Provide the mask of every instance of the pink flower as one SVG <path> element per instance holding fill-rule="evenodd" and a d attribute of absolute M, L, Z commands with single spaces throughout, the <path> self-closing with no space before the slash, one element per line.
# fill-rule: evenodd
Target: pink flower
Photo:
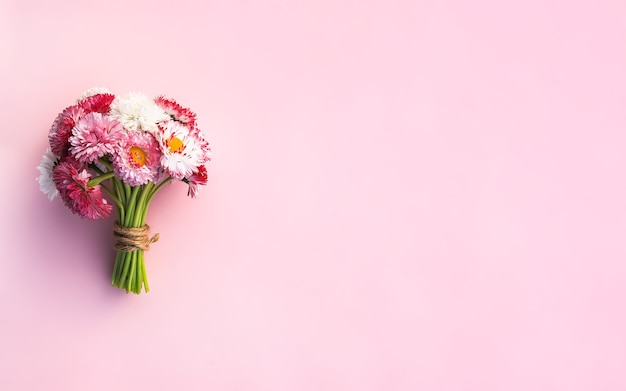
<path fill-rule="evenodd" d="M 60 162 L 53 170 L 53 180 L 66 206 L 74 213 L 91 220 L 103 219 L 109 216 L 113 208 L 103 196 L 100 186 L 90 187 L 87 184 L 90 178 L 88 171 L 84 169 L 79 171 L 78 165 L 70 160 Z"/>
<path fill-rule="evenodd" d="M 80 162 L 84 163 L 93 162 L 106 154 L 113 153 L 124 136 L 124 130 L 121 124 L 115 120 L 109 117 L 96 112 L 92 112 L 84 116 L 75 127 L 69 140 L 71 144 L 70 153 Z"/>
<path fill-rule="evenodd" d="M 57 116 L 53 123 L 49 132 L 49 140 L 52 152 L 57 156 L 61 158 L 67 157 L 69 146 L 70 148 L 69 137 L 71 136 L 72 130 L 75 126 L 85 114 L 84 109 L 78 105 L 74 105 L 67 108 Z"/>
<path fill-rule="evenodd" d="M 125 138 L 121 141 L 120 146 L 116 153 L 112 156 L 113 160 L 112 162 L 114 171 L 117 177 L 130 186 L 137 186 L 146 184 L 149 180 L 155 182 L 159 174 L 161 154 L 158 143 L 153 136 L 149 133 L 141 131 L 132 131 L 127 133 Z"/>
<path fill-rule="evenodd" d="M 114 94 L 104 93 L 93 95 L 85 98 L 78 103 L 85 111 L 86 113 L 95 112 L 105 114 L 109 112 L 111 104 L 115 98 Z"/>
<path fill-rule="evenodd" d="M 201 165 L 196 172 L 187 178 L 184 179 L 185 182 L 189 184 L 188 195 L 192 198 L 196 198 L 198 193 L 200 189 L 199 186 L 203 186 L 207 184 L 207 171 L 205 165 Z"/>
<path fill-rule="evenodd" d="M 187 125 L 190 129 L 194 129 L 196 126 L 196 114 L 189 109 L 182 106 L 172 99 L 166 98 L 164 96 L 160 96 L 155 99 L 155 103 L 165 111 L 172 119 Z"/>

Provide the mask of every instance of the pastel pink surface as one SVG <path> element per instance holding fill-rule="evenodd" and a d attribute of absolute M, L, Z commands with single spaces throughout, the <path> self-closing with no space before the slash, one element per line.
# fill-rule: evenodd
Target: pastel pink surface
<path fill-rule="evenodd" d="M 0 3 L 0 52 L 3 174 L 0 279 L 0 387 L 4 390 L 437 390 L 626 390 L 626 247 L 625 112 L 626 92 L 626 4 L 622 1 L 575 2 L 555 1 L 177 1 L 42 2 L 9 0 Z M 117 93 L 167 94 L 195 110 L 213 148 L 213 160 L 208 166 L 209 185 L 196 200 L 187 199 L 185 185 L 176 184 L 157 195 L 147 221 L 162 237 L 147 254 L 151 292 L 136 298 L 108 285 L 114 257 L 111 220 L 92 223 L 72 215 L 58 199 L 51 203 L 38 191 L 35 168 L 46 146 L 47 131 L 57 113 L 92 86 L 105 86 Z"/>

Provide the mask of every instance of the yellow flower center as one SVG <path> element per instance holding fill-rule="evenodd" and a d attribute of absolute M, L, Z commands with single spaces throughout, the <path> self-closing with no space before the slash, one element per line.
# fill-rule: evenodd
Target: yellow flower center
<path fill-rule="evenodd" d="M 183 141 L 176 137 L 172 137 L 169 141 L 169 149 L 171 153 L 181 152 L 184 147 Z"/>
<path fill-rule="evenodd" d="M 129 153 L 130 151 L 130 156 L 134 163 L 139 167 L 144 166 L 146 163 L 146 155 L 144 151 L 140 148 L 136 146 L 134 146 L 130 148 Z"/>

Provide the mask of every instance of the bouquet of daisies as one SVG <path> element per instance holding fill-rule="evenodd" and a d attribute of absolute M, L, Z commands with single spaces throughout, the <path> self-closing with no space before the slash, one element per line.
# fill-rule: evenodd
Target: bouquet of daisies
<path fill-rule="evenodd" d="M 55 119 L 48 134 L 50 147 L 44 154 L 38 169 L 40 189 L 51 200 L 58 196 L 71 211 L 86 219 L 94 220 L 107 218 L 116 209 L 117 219 L 114 225 L 117 252 L 111 280 L 112 285 L 137 294 L 143 289 L 148 293 L 149 289 L 143 252 L 158 239 L 158 234 L 150 237 L 146 217 L 150 202 L 159 189 L 173 180 L 184 181 L 188 186 L 188 195 L 195 199 L 201 186 L 207 183 L 206 163 L 210 160 L 208 142 L 196 124 L 196 114 L 173 100 L 162 96 L 151 99 L 144 94 L 132 93 L 122 96 L 115 95 L 105 88 L 94 88 L 87 91 L 72 105 L 64 109 Z"/>

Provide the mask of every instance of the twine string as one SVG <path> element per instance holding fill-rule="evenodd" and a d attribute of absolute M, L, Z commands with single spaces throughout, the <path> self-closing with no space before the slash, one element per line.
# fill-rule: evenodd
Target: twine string
<path fill-rule="evenodd" d="M 116 240 L 115 249 L 119 251 L 124 251 L 128 252 L 136 250 L 149 250 L 150 244 L 157 242 L 159 238 L 158 232 L 151 237 L 149 235 L 150 226 L 146 224 L 144 226 L 135 228 L 133 227 L 124 227 L 115 222 L 114 227 L 114 236 Z"/>

